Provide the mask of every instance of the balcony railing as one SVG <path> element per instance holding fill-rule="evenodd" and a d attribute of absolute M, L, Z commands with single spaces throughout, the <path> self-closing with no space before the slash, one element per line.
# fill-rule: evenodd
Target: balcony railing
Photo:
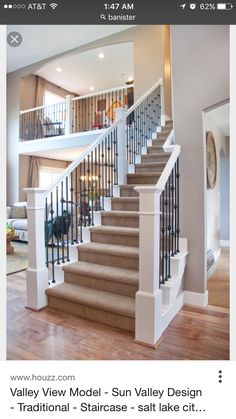
<path fill-rule="evenodd" d="M 129 108 L 133 103 L 133 85 L 129 85 L 95 93 L 89 95 L 77 97 L 67 96 L 64 101 L 50 105 L 38 107 L 20 112 L 20 141 L 26 141 L 47 138 L 84 132 L 98 129 L 107 128 L 113 124 L 115 120 L 115 109 L 120 108 Z"/>

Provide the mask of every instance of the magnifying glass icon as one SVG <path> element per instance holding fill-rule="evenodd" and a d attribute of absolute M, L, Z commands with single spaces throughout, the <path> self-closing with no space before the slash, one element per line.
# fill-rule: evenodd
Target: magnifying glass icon
<path fill-rule="evenodd" d="M 100 17 L 101 19 L 106 20 L 106 18 L 105 14 L 101 14 Z"/>

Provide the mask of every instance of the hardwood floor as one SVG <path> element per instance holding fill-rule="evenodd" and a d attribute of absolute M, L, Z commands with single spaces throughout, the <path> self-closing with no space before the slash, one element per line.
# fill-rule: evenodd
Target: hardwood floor
<path fill-rule="evenodd" d="M 7 277 L 8 293 L 8 338 L 7 351 L 9 360 L 225 360 L 229 359 L 229 317 L 228 310 L 211 307 L 201 308 L 186 306 L 179 312 L 163 335 L 157 349 L 153 349 L 134 343 L 132 334 L 111 328 L 66 314 L 59 313 L 54 310 L 47 308 L 38 313 L 25 309 L 25 271 Z"/>
<path fill-rule="evenodd" d="M 222 247 L 220 256 L 218 260 L 216 265 L 216 269 L 208 280 L 208 300 L 210 304 L 221 307 L 229 308 L 229 290 L 230 286 L 229 279 L 229 265 L 230 255 L 229 248 Z"/>

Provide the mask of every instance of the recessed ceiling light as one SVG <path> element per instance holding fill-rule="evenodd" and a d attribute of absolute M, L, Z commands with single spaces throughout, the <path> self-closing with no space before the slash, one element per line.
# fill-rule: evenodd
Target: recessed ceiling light
<path fill-rule="evenodd" d="M 94 91 L 95 90 L 94 86 L 90 86 L 89 89 L 90 91 Z"/>
<path fill-rule="evenodd" d="M 56 70 L 58 72 L 62 72 L 62 68 L 61 67 L 57 67 Z"/>
<path fill-rule="evenodd" d="M 98 56 L 101 60 L 102 59 L 105 57 L 104 52 L 103 54 L 102 52 L 98 54 Z"/>

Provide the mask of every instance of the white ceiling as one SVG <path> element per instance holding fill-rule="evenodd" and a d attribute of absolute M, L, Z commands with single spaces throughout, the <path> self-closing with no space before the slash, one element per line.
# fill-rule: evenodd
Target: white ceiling
<path fill-rule="evenodd" d="M 209 112 L 210 115 L 214 122 L 223 133 L 225 136 L 229 136 L 230 134 L 230 107 L 229 103 L 227 103 L 214 109 Z"/>
<path fill-rule="evenodd" d="M 40 61 L 58 54 L 83 45 L 93 41 L 104 37 L 133 27 L 133 25 L 7 25 L 7 33 L 14 31 L 20 32 L 23 37 L 23 42 L 19 47 L 15 48 L 7 46 L 7 71 L 10 72 Z"/>
<path fill-rule="evenodd" d="M 45 65 L 35 73 L 47 80 L 71 92 L 84 95 L 92 92 L 88 89 L 93 86 L 95 92 L 101 90 L 109 89 L 114 87 L 123 86 L 130 77 L 133 78 L 133 43 L 130 42 L 113 45 L 91 50 L 85 52 L 63 57 Z M 101 59 L 97 56 L 102 53 L 105 57 Z M 62 70 L 61 72 L 56 71 L 58 68 Z"/>

